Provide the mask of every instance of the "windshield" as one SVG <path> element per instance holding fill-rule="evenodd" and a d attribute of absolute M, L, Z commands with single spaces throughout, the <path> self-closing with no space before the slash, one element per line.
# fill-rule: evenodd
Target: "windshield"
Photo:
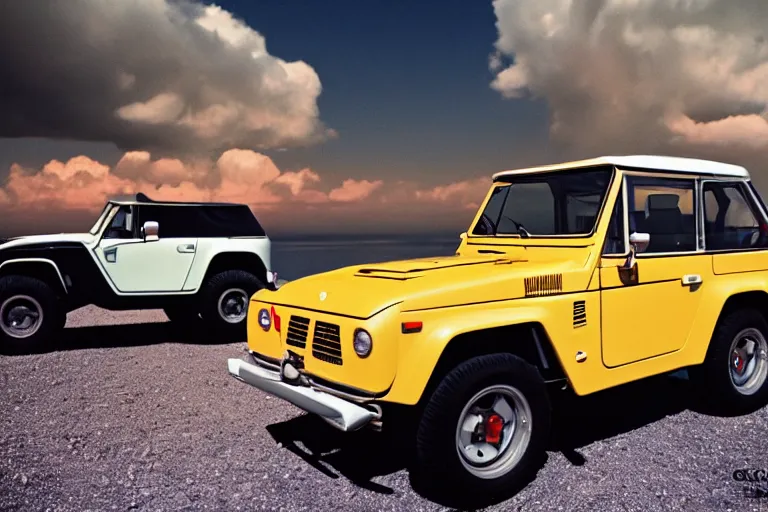
<path fill-rule="evenodd" d="M 104 208 L 102 212 L 94 225 L 89 232 L 93 235 L 95 235 L 100 231 L 101 226 L 108 214 L 113 205 L 109 202 Z"/>
<path fill-rule="evenodd" d="M 500 178 L 503 182 L 495 186 L 479 220 L 472 231 L 472 235 L 479 236 L 515 235 L 525 238 L 531 236 L 583 236 L 592 234 L 614 170 L 609 166 L 575 171 L 561 171 L 514 176 L 505 176 Z"/>

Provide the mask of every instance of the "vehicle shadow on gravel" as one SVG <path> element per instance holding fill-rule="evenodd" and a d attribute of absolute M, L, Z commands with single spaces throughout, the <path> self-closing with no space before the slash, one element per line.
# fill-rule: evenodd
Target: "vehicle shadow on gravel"
<path fill-rule="evenodd" d="M 65 328 L 58 337 L 36 353 L 45 353 L 74 350 L 147 346 L 168 343 L 173 343 L 189 345 L 209 345 L 226 344 L 243 341 L 245 339 L 228 338 L 218 333 L 210 332 L 204 329 L 195 329 L 180 327 L 169 322 L 155 322 L 153 323 L 143 323 L 73 327 Z"/>
<path fill-rule="evenodd" d="M 586 397 L 577 397 L 571 392 L 564 392 L 553 399 L 553 431 L 548 453 L 561 452 L 574 467 L 590 463 L 578 450 L 598 441 L 624 434 L 687 410 L 707 414 L 706 409 L 695 397 L 686 379 L 672 376 L 658 376 L 597 393 Z M 379 433 L 365 430 L 351 433 L 341 433 L 314 415 L 303 415 L 288 421 L 266 426 L 275 441 L 330 478 L 346 477 L 354 484 L 374 492 L 392 494 L 395 490 L 371 480 L 376 477 L 391 474 L 409 467 L 409 457 L 412 453 L 407 443 L 398 443 Z M 460 509 L 486 507 L 513 497 L 520 489 L 511 489 L 508 495 L 488 502 L 468 504 L 459 502 L 445 490 L 433 489 L 412 474 L 410 482 L 414 490 L 425 498 L 441 505 Z M 536 473 L 546 464 L 548 457 L 544 456 L 536 465 Z"/>

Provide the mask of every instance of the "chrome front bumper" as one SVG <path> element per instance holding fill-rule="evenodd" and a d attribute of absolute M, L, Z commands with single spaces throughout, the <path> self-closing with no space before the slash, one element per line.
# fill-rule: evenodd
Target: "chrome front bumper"
<path fill-rule="evenodd" d="M 228 362 L 228 372 L 237 379 L 270 394 L 283 399 L 308 412 L 316 414 L 333 426 L 343 431 L 352 431 L 360 429 L 372 421 L 380 418 L 380 413 L 368 409 L 358 404 L 310 387 L 288 384 L 282 381 L 280 373 L 252 364 L 240 359 L 230 358 Z"/>

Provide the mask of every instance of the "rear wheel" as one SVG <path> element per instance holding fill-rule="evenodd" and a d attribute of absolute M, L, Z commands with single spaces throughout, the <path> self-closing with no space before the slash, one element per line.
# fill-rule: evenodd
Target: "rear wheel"
<path fill-rule="evenodd" d="M 230 335 L 245 336 L 246 332 L 246 319 L 250 297 L 257 291 L 265 287 L 260 280 L 250 273 L 242 270 L 228 270 L 215 275 L 209 279 L 205 285 L 201 295 L 201 315 L 204 321 L 213 329 L 225 332 Z"/>
<path fill-rule="evenodd" d="M 706 358 L 703 364 L 688 371 L 691 378 L 705 395 L 709 403 L 724 412 L 737 414 L 759 408 L 768 403 L 768 324 L 760 312 L 750 309 L 730 312 L 720 321 L 714 332 Z"/>
<path fill-rule="evenodd" d="M 522 487 L 536 470 L 537 458 L 543 455 L 550 432 L 550 405 L 545 384 L 537 369 L 518 357 L 510 354 L 493 354 L 470 359 L 449 372 L 438 386 L 426 406 L 418 427 L 416 457 L 417 470 L 424 475 L 432 475 L 430 481 L 441 481 L 441 486 L 457 496 L 474 496 L 481 500 L 496 500 Z"/>
<path fill-rule="evenodd" d="M 3 352 L 16 354 L 36 352 L 45 346 L 52 336 L 60 332 L 66 321 L 66 312 L 61 305 L 55 292 L 44 282 L 34 278 L 23 276 L 8 276 L 0 279 L 0 348 Z"/>

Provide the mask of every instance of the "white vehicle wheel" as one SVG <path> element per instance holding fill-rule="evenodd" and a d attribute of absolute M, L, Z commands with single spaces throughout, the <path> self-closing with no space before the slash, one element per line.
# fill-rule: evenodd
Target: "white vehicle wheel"
<path fill-rule="evenodd" d="M 46 344 L 54 334 L 64 327 L 66 320 L 66 314 L 53 290 L 45 282 L 26 276 L 8 276 L 0 279 L 0 350 L 7 353 L 29 353 L 36 352 Z"/>
<path fill-rule="evenodd" d="M 246 317 L 247 313 L 249 296 L 246 291 L 241 288 L 231 288 L 224 291 L 220 296 L 218 302 L 218 312 L 221 318 L 225 321 L 232 324 L 237 324 L 243 321 Z"/>
<path fill-rule="evenodd" d="M 29 295 L 14 295 L 2 301 L 0 305 L 0 329 L 8 336 L 18 339 L 23 339 L 28 338 L 38 332 L 44 320 L 44 316 L 43 309 L 39 302 Z"/>
<path fill-rule="evenodd" d="M 201 292 L 201 316 L 208 325 L 215 330 L 238 336 L 246 336 L 246 321 L 250 297 L 265 286 L 252 274 L 242 270 L 229 270 L 217 274 L 208 280 Z"/>

